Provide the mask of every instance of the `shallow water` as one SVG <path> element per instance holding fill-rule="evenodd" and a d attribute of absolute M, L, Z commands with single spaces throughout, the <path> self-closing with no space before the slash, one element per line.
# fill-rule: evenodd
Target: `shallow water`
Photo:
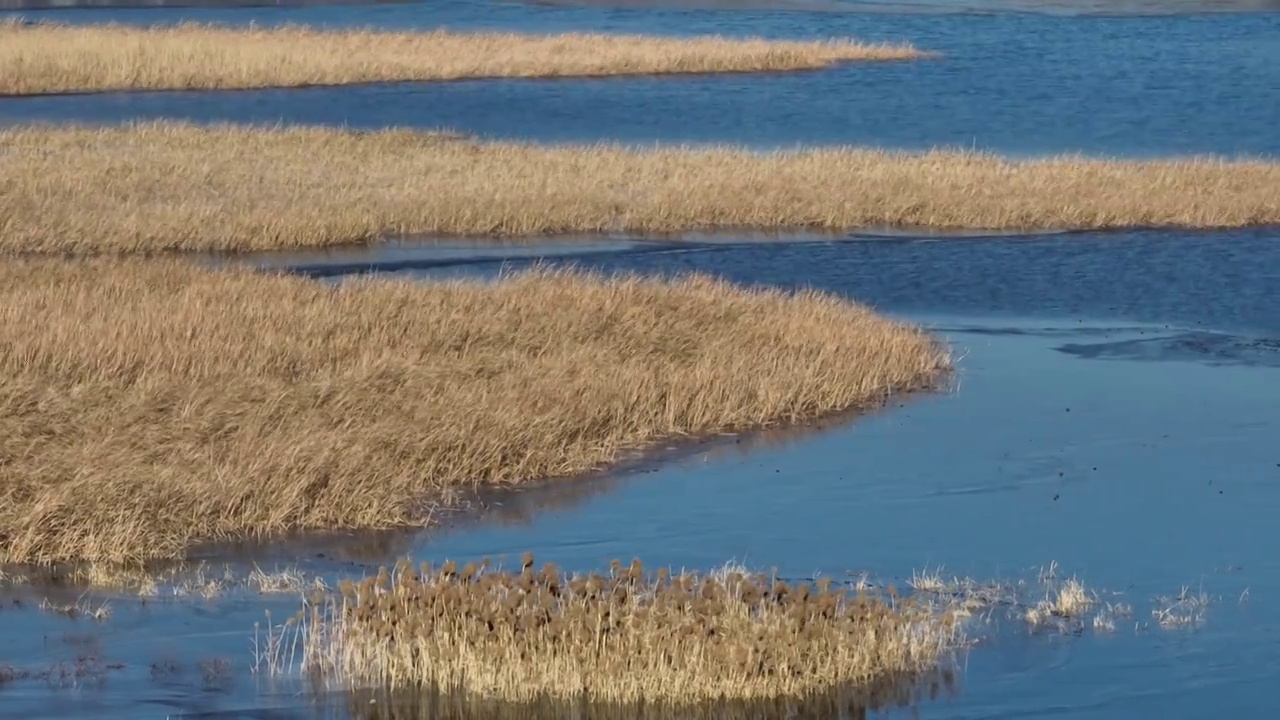
<path fill-rule="evenodd" d="M 233 92 L 124 93 L 86 97 L 0 98 L 0 124 L 73 119 L 96 123 L 148 118 L 382 126 L 447 127 L 491 137 L 547 141 L 724 142 L 770 147 L 809 143 L 865 143 L 904 148 L 963 146 L 1020 154 L 1067 152 L 1143 156 L 1177 153 L 1278 154 L 1280 137 L 1275 124 L 1280 95 L 1280 13 L 1250 13 L 1111 18 L 1050 16 L 1041 14 L 905 14 L 552 7 L 459 0 L 441 0 L 428 4 L 358 7 L 60 11 L 47 16 L 65 22 L 114 20 L 146 23 L 181 19 L 411 28 L 493 29 L 544 32 L 595 30 L 673 34 L 717 34 L 801 38 L 848 36 L 869 40 L 905 41 L 944 54 L 942 58 L 909 62 L 854 64 L 816 72 L 745 76 L 379 84 L 359 87 Z"/>
<path fill-rule="evenodd" d="M 253 555 L 260 562 L 295 561 L 326 576 L 361 575 L 403 553 L 421 559 L 513 558 L 526 549 L 571 569 L 598 569 L 614 558 L 705 569 L 733 559 L 790 576 L 859 574 L 901 582 L 914 570 L 942 566 L 949 576 L 1025 580 L 1051 562 L 1135 613 L 1113 632 L 1079 637 L 1033 634 L 1014 617 L 977 628 L 984 642 L 970 653 L 957 694 L 876 716 L 963 717 L 1197 717 L 1226 710 L 1248 717 L 1279 706 L 1268 682 L 1280 668 L 1276 613 L 1280 608 L 1280 564 L 1265 541 L 1280 488 L 1279 416 L 1280 398 L 1280 231 L 1215 235 L 1155 233 L 935 240 L 869 239 L 734 243 L 723 237 L 687 247 L 603 240 L 576 258 L 553 244 L 543 262 L 656 275 L 696 271 L 779 286 L 809 285 L 850 296 L 927 325 L 954 345 L 960 367 L 955 391 L 912 399 L 862 419 L 716 445 L 665 462 L 553 488 L 495 497 L 485 519 L 420 536 L 388 535 L 343 561 L 327 542 L 286 546 Z M 0 707 L 36 717 L 135 717 L 131 712 L 162 705 L 177 718 L 215 710 L 218 717 L 295 717 L 348 716 L 343 697 L 310 698 L 298 684 L 260 691 L 249 670 L 253 621 L 262 619 L 262 602 L 162 603 L 139 609 L 121 598 L 100 642 L 104 662 L 124 662 L 99 688 L 87 683 L 74 692 L 27 680 L 0 691 Z M 420 265 L 397 271 L 429 278 L 487 276 L 537 263 L 537 247 L 490 248 L 486 257 L 466 258 L 466 242 L 416 252 Z M 85 633 L 62 619 L 11 608 L 0 614 L 20 656 L 43 664 L 73 652 L 61 635 Z M 1184 586 L 1211 598 L 1202 626 L 1165 630 L 1151 614 L 1158 596 L 1177 595 Z M 232 679 L 206 683 L 196 661 L 214 656 L 236 662 Z M 328 258 L 293 255 L 274 264 L 318 271 Z M 181 676 L 152 677 L 151 663 L 184 658 Z M 338 262 L 377 269 L 376 253 L 345 252 Z M 416 251 L 403 246 L 388 253 L 395 263 L 412 261 Z M 277 621 L 297 603 L 274 600 Z"/>

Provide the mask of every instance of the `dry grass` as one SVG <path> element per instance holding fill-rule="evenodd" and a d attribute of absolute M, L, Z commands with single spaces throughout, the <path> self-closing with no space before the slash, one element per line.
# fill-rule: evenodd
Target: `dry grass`
<path fill-rule="evenodd" d="M 1158 161 L 1091 160 L 1075 157 L 1014 161 L 981 154 L 941 151 L 918 154 L 835 148 L 761 154 L 733 148 L 630 149 L 612 146 L 563 147 L 477 142 L 431 133 L 392 130 L 369 132 L 314 128 L 208 127 L 160 123 L 95 129 L 40 126 L 0 131 L 0 252 L 85 253 L 179 250 L 240 250 L 315 247 L 364 242 L 404 233 L 495 235 L 614 231 L 665 232 L 724 228 L 842 228 L 876 226 L 1013 229 L 1157 226 L 1226 227 L 1280 222 L 1280 163 L 1197 159 Z"/>
<path fill-rule="evenodd" d="M 813 70 L 846 61 L 901 60 L 925 56 L 909 45 L 866 44 L 848 40 L 818 41 L 783 41 L 713 37 L 669 38 L 632 35 L 568 34 L 546 36 L 499 33 L 456 33 L 443 30 L 414 33 L 312 29 L 304 27 L 244 28 L 197 24 L 139 27 L 114 24 L 81 26 L 0 22 L 0 94 L 22 95 L 123 90 L 190 90 L 312 86 L 397 81 L 433 81 L 472 78 L 518 77 L 529 78 Z"/>
<path fill-rule="evenodd" d="M 82 597 L 75 602 L 57 602 L 46 598 L 40 603 L 39 608 L 49 613 L 61 615 L 73 619 L 87 617 L 99 622 L 104 621 L 110 617 L 112 610 L 109 602 L 103 602 L 96 608 Z"/>
<path fill-rule="evenodd" d="M 1063 621 L 1079 621 L 1097 601 L 1096 595 L 1087 590 L 1077 579 L 1071 578 L 1049 590 L 1045 598 L 1026 610 L 1025 617 L 1028 623 L 1033 629 Z"/>
<path fill-rule="evenodd" d="M 532 556 L 526 553 L 519 573 L 490 571 L 485 564 L 423 566 L 416 572 L 408 562 L 360 583 L 344 582 L 340 599 L 309 608 L 298 619 L 307 670 L 360 687 L 430 687 L 444 692 L 515 701 L 544 697 L 613 703 L 662 702 L 682 705 L 717 699 L 763 699 L 814 695 L 839 687 L 857 687 L 932 672 L 963 640 L 954 618 L 908 600 L 854 595 L 826 580 L 793 586 L 763 575 L 735 571 L 707 574 L 646 573 L 637 559 L 628 567 L 615 562 L 607 575 L 567 576 L 551 565 L 535 570 Z"/>
<path fill-rule="evenodd" d="M 376 528 L 428 522 L 432 501 L 458 490 L 572 475 L 600 468 L 663 439 L 768 426 L 881 403 L 888 395 L 933 386 L 950 362 L 945 349 L 918 329 L 886 320 L 863 307 L 825 294 L 744 289 L 703 277 L 665 281 L 538 270 L 492 283 L 356 279 L 335 287 L 306 279 L 231 269 L 211 272 L 177 260 L 60 260 L 31 258 L 0 263 L 0 562 L 115 561 L 181 557 L 193 542 L 309 529 Z"/>
<path fill-rule="evenodd" d="M 1176 597 L 1163 596 L 1156 598 L 1152 611 L 1152 616 L 1163 629 L 1197 628 L 1205 622 L 1207 607 L 1209 603 L 1209 597 L 1203 590 L 1193 593 L 1189 586 L 1184 586 Z"/>

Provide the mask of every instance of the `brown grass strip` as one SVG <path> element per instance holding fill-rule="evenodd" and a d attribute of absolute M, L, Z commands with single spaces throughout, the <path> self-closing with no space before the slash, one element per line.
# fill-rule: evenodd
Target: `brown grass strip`
<path fill-rule="evenodd" d="M 708 573 L 646 572 L 638 559 L 626 567 L 615 561 L 610 573 L 570 576 L 548 563 L 538 570 L 527 552 L 519 572 L 496 572 L 481 564 L 412 567 L 408 562 L 360 583 L 344 582 L 339 599 L 314 605 L 301 619 L 308 665 L 359 687 L 404 688 L 428 687 L 443 693 L 520 702 L 549 699 L 619 704 L 655 702 L 684 706 L 710 701 L 814 696 L 839 688 L 863 688 L 933 672 L 963 638 L 948 608 L 851 591 L 828 580 L 794 586 L 735 566 Z"/>
<path fill-rule="evenodd" d="M 165 26 L 137 27 L 115 24 L 80 26 L 0 22 L 0 94 L 19 95 L 130 90 L 199 90 L 310 86 L 401 81 L 433 81 L 482 78 L 534 78 L 810 70 L 848 61 L 901 60 L 925 56 L 910 45 L 866 44 L 850 40 L 790 41 L 712 37 L 669 38 L 634 35 L 566 34 L 544 36 L 503 33 L 458 33 L 442 30 L 416 33 L 310 29 L 305 27 L 243 28 L 188 23 Z"/>
<path fill-rule="evenodd" d="M 305 279 L 239 270 L 207 271 L 176 260 L 25 260 L 0 262 L 0 562 L 117 561 L 180 557 L 193 542 L 311 529 L 380 528 L 425 523 L 430 503 L 457 490 L 573 475 L 605 466 L 662 439 L 793 422 L 844 409 L 874 406 L 889 395 L 929 387 L 950 362 L 944 350 L 917 329 L 884 320 L 863 307 L 821 294 L 742 289 L 705 278 L 666 281 L 598 277 L 540 270 L 492 285 L 356 279 L 336 287 Z"/>
<path fill-rule="evenodd" d="M 0 131 L 0 253 L 119 253 L 176 250 L 263 250 L 365 243 L 400 234 L 491 235 L 626 231 L 653 233 L 740 228 L 853 228 L 871 226 L 1010 230 L 1150 227 L 1227 228 L 1280 222 L 1280 163 L 1205 159 L 1126 161 L 1065 157 L 1017 161 L 967 152 L 900 153 L 842 147 L 761 154 L 733 148 L 628 149 L 615 146 L 552 146 L 479 142 L 436 134 L 396 130 L 362 132 L 317 128 L 211 127 L 158 123 L 93 129 L 40 126 Z"/>

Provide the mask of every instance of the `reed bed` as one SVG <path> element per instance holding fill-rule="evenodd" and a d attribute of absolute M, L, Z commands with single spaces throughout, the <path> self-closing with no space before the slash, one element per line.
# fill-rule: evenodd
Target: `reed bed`
<path fill-rule="evenodd" d="M 431 509 L 461 491 L 585 473 L 672 439 L 791 423 L 842 409 L 871 409 L 895 394 L 934 387 L 950 364 L 947 350 L 917 328 L 884 319 L 862 306 L 825 294 L 736 287 L 707 277 L 660 280 L 539 269 L 491 283 L 356 279 L 337 285 L 237 268 L 209 270 L 175 259 L 19 259 L 0 262 L 0 563 L 125 562 L 182 557 L 194 543 L 305 530 L 396 527 L 431 523 Z"/>
<path fill-rule="evenodd" d="M 304 127 L 206 126 L 161 122 L 99 128 L 39 126 L 0 131 L 0 253 L 113 253 L 201 250 L 237 251 L 337 246 L 408 234 L 501 236 L 622 231 L 660 233 L 737 228 L 851 228 L 873 226 L 1015 230 L 1168 226 L 1206 228 L 1280 223 L 1280 163 L 1207 159 L 1127 161 L 1064 157 L 1014 161 L 978 153 L 942 151 L 915 153 L 839 148 L 760 153 L 734 148 L 635 149 L 616 146 L 553 146 L 475 141 L 447 134 L 393 130 L 370 132 Z"/>
<path fill-rule="evenodd" d="M 782 41 L 757 38 L 694 37 L 588 34 L 531 35 L 504 33 L 384 32 L 369 30 L 328 30 L 294 26 L 264 28 L 188 23 L 142 27 L 113 24 L 78 26 L 41 23 L 0 22 L 0 94 L 19 95 L 130 90 L 200 90 L 311 86 L 400 81 L 427 81 L 505 77 L 534 78 L 810 70 L 848 61 L 879 61 L 917 58 L 925 55 L 908 44 L 868 44 L 850 40 Z"/>
<path fill-rule="evenodd" d="M 828 580 L 794 585 L 732 567 L 711 574 L 646 572 L 638 559 L 625 567 L 615 560 L 609 573 L 570 577 L 549 563 L 538 570 L 527 552 L 519 573 L 489 570 L 487 563 L 414 568 L 408 562 L 357 583 L 344 581 L 338 599 L 314 605 L 300 615 L 298 627 L 308 671 L 359 687 L 430 688 L 441 692 L 518 702 L 549 698 L 632 704 L 639 702 L 685 705 L 720 699 L 768 699 L 819 695 L 835 688 L 863 687 L 935 671 L 964 638 L 955 618 L 935 607 L 896 598 L 854 594 Z"/>

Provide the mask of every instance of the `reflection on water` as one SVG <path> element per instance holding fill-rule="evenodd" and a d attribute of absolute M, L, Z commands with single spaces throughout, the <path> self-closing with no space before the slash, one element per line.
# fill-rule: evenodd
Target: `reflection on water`
<path fill-rule="evenodd" d="M 803 699 L 781 698 L 770 701 L 718 701 L 695 706 L 676 707 L 660 705 L 609 705 L 583 702 L 568 703 L 549 700 L 527 703 L 508 703 L 444 695 L 434 692 L 405 692 L 359 691 L 343 696 L 352 720 L 778 720 L 801 718 L 816 720 L 862 720 L 872 713 L 890 708 L 909 707 L 924 701 L 936 701 L 956 697 L 960 688 L 955 672 L 948 669 L 935 672 L 926 677 L 883 681 L 871 688 L 845 689 Z"/>

